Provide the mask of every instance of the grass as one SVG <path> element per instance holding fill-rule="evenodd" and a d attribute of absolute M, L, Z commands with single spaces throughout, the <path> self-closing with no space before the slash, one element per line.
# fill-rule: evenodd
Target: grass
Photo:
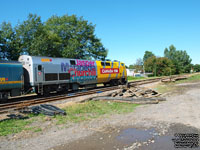
<path fill-rule="evenodd" d="M 137 80 L 141 80 L 146 78 L 144 77 L 138 77 L 128 76 L 127 80 L 128 78 L 128 81 Z"/>
<path fill-rule="evenodd" d="M 188 78 L 188 80 L 192 81 L 196 80 L 200 80 L 200 74 L 196 74 L 198 75 L 194 75 Z"/>
<path fill-rule="evenodd" d="M 192 76 L 184 80 L 180 80 L 173 83 L 164 83 L 159 85 L 154 89 L 161 93 L 166 93 L 177 89 L 177 87 L 175 85 L 177 84 L 190 82 L 199 81 L 200 79 L 200 74 L 195 74 L 197 75 L 192 75 Z"/>
<path fill-rule="evenodd" d="M 58 122 L 56 123 L 61 124 L 69 122 L 78 122 L 86 120 L 91 120 L 89 119 L 97 118 L 102 115 L 107 114 L 125 113 L 133 111 L 134 109 L 137 105 L 135 104 L 120 103 L 116 102 L 104 101 L 90 101 L 83 104 L 77 104 L 66 108 L 67 116 L 55 116 Z"/>
<path fill-rule="evenodd" d="M 10 134 L 22 132 L 20 131 L 25 130 L 29 129 L 25 127 L 33 122 L 30 120 L 23 120 L 11 119 L 13 120 L 9 120 L 1 121 L 0 124 L 0 136 L 5 136 Z"/>
<path fill-rule="evenodd" d="M 165 84 L 163 83 L 158 85 L 157 85 L 155 89 L 157 91 L 160 93 L 163 93 L 161 94 L 165 93 L 175 90 L 175 88 L 174 83 L 169 83 Z"/>
<path fill-rule="evenodd" d="M 32 131 L 37 132 L 41 132 L 43 130 L 40 128 L 34 128 L 34 130 Z"/>
<path fill-rule="evenodd" d="M 140 80 L 149 79 L 158 78 L 158 76 L 148 77 L 137 77 L 129 76 L 127 77 L 128 81 L 136 80 Z"/>
<path fill-rule="evenodd" d="M 94 118 L 97 118 L 103 115 L 108 114 L 116 114 L 132 112 L 136 106 L 139 106 L 136 104 L 120 103 L 116 102 L 104 101 L 90 101 L 83 103 L 79 104 L 75 104 L 71 106 L 69 106 L 64 109 L 67 113 L 67 115 L 65 116 L 58 115 L 54 117 L 51 118 L 53 124 L 54 122 L 56 126 L 57 125 L 66 124 L 71 122 L 76 123 L 87 120 L 90 120 Z M 33 115 L 28 115 L 29 119 L 12 119 L 8 120 L 0 121 L 0 136 L 5 136 L 11 134 L 19 133 L 23 131 L 26 131 L 39 132 L 43 130 L 40 127 L 36 126 L 38 124 L 32 125 L 32 123 L 38 121 L 43 123 L 47 120 L 43 119 L 46 117 L 43 115 L 37 115 L 39 116 Z"/>
<path fill-rule="evenodd" d="M 187 82 L 196 81 L 200 80 L 200 74 L 195 74 L 197 75 L 193 75 L 188 78 L 186 80 L 182 80 L 175 82 L 178 83 L 183 83 Z"/>

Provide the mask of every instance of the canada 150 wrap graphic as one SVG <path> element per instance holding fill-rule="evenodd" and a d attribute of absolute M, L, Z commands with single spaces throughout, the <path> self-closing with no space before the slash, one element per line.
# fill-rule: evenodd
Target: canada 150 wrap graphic
<path fill-rule="evenodd" d="M 118 74 L 119 72 L 119 68 L 101 68 L 100 70 L 101 74 Z"/>
<path fill-rule="evenodd" d="M 66 72 L 70 73 L 70 80 L 74 82 L 76 82 L 74 81 L 80 82 L 82 83 L 87 81 L 92 82 L 97 80 L 97 71 L 95 63 L 95 61 L 81 60 L 76 60 L 76 65 L 69 65 L 69 63 L 66 63 L 62 62 L 61 65 L 61 70 L 62 72 Z"/>

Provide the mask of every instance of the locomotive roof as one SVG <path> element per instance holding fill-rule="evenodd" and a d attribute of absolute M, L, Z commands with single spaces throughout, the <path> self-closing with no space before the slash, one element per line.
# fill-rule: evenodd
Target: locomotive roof
<path fill-rule="evenodd" d="M 0 60 L 0 63 L 5 63 L 18 64 L 22 64 L 20 62 L 16 61 L 4 60 Z"/>
<path fill-rule="evenodd" d="M 60 57 L 56 57 L 42 56 L 38 56 L 24 55 L 20 55 L 23 56 L 28 56 L 32 58 L 37 58 L 35 59 L 39 58 L 43 58 L 56 59 L 78 59 L 76 58 L 70 58 Z M 82 60 L 87 60 L 85 59 L 79 59 Z M 94 61 L 96 60 L 91 60 Z"/>
<path fill-rule="evenodd" d="M 81 60 L 88 60 L 86 59 L 72 58 L 60 57 L 56 57 L 42 56 L 32 56 L 28 55 L 34 59 L 43 58 L 56 59 L 69 59 L 74 60 L 76 59 Z M 97 61 L 95 60 L 89 60 L 92 61 Z"/>
<path fill-rule="evenodd" d="M 34 58 L 32 59 L 36 59 L 40 58 L 38 59 L 43 58 L 56 59 L 69 59 L 74 60 L 78 58 L 69 58 L 55 57 L 41 56 L 33 56 L 29 55 L 25 55 L 24 56 L 28 56 Z M 109 60 L 103 60 L 105 61 L 100 60 L 87 60 L 89 61 L 96 61 L 109 62 L 120 62 L 116 60 L 113 61 Z M 86 60 L 88 59 L 77 59 L 80 60 Z M 22 56 L 24 55 L 22 55 L 20 55 Z"/>

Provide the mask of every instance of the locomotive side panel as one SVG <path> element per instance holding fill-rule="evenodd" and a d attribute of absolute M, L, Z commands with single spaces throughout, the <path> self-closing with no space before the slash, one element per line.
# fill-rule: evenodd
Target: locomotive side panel
<path fill-rule="evenodd" d="M 22 86 L 23 86 L 23 72 L 22 65 L 21 63 L 13 62 L 9 62 L 3 61 L 5 62 L 0 62 L 0 98 L 7 97 L 10 93 L 10 96 L 15 96 L 20 95 Z"/>
<path fill-rule="evenodd" d="M 18 60 L 22 62 L 27 74 L 29 75 L 25 75 L 26 86 L 29 81 L 30 87 L 34 87 L 37 93 L 48 93 L 51 91 L 63 91 L 69 89 L 76 90 L 80 87 L 95 87 L 97 83 L 108 83 L 112 85 L 120 84 L 120 82 L 126 75 L 124 71 L 124 67 L 121 62 L 117 62 L 105 61 L 107 62 L 99 61 L 85 60 L 65 58 L 61 58 L 41 57 L 22 55 Z"/>
<path fill-rule="evenodd" d="M 121 83 L 122 79 L 124 82 L 127 78 L 126 75 L 126 71 L 124 63 L 123 63 L 116 61 L 113 62 L 109 61 L 96 61 L 98 70 L 98 83 L 109 83 L 113 81 L 117 83 L 114 84 L 119 84 L 116 82 L 120 81 Z"/>
<path fill-rule="evenodd" d="M 68 71 L 70 74 L 70 83 L 78 83 L 79 85 L 96 84 L 97 82 L 97 66 L 95 61 L 87 60 L 73 59 L 75 60 L 70 59 L 69 61 L 70 61 L 68 65 L 66 62 L 66 64 L 68 67 Z"/>
<path fill-rule="evenodd" d="M 70 83 L 77 83 L 81 85 L 95 83 L 97 83 L 97 75 L 96 62 L 94 61 L 82 60 L 76 59 L 60 58 L 40 57 L 32 57 L 33 61 L 33 71 L 34 85 L 40 83 L 47 84 L 51 84 Z"/>
<path fill-rule="evenodd" d="M 30 87 L 34 87 L 36 92 L 38 91 L 37 88 L 44 87 L 44 85 L 48 92 L 50 87 L 51 88 L 53 89 L 50 91 L 55 91 L 59 88 L 70 88 L 70 86 L 73 90 L 75 85 L 78 89 L 78 86 L 83 86 L 97 83 L 97 69 L 96 62 L 94 61 L 86 60 L 74 59 L 62 58 L 40 57 L 31 56 L 23 55 L 24 56 L 20 56 L 19 61 L 23 62 L 23 65 L 29 75 L 29 79 L 25 79 L 30 82 Z"/>
<path fill-rule="evenodd" d="M 127 82 L 127 73 L 126 68 L 124 63 L 122 63 L 120 64 L 121 72 L 121 79 L 123 84 Z"/>
<path fill-rule="evenodd" d="M 118 75 L 120 70 L 119 69 L 119 63 L 117 62 L 105 61 L 107 62 L 100 61 L 96 61 L 98 68 L 97 66 L 98 70 L 98 83 L 105 83 L 109 82 L 114 79 L 119 79 L 119 76 Z"/>

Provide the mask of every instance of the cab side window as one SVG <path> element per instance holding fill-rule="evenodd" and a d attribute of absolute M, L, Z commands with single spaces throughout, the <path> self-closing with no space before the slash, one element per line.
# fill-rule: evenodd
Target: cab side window
<path fill-rule="evenodd" d="M 116 62 L 114 62 L 114 67 L 118 67 L 118 63 Z"/>
<path fill-rule="evenodd" d="M 70 64 L 72 65 L 76 65 L 75 60 L 70 60 Z"/>
<path fill-rule="evenodd" d="M 105 62 L 101 62 L 101 65 L 104 66 L 105 66 Z"/>
<path fill-rule="evenodd" d="M 42 66 L 40 65 L 38 65 L 38 71 L 42 71 Z"/>

